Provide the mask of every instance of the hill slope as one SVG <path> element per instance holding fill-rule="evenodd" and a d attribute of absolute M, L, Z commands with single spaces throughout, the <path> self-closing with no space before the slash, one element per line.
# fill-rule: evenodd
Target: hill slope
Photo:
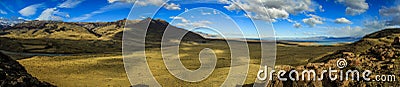
<path fill-rule="evenodd" d="M 16 61 L 7 56 L 2 53 L 0 53 L 0 82 L 1 82 L 0 86 L 5 86 L 24 87 L 31 86 L 46 87 L 51 87 L 54 86 L 46 82 L 42 82 L 28 73 L 27 72 L 23 66 Z"/>
<path fill-rule="evenodd" d="M 169 26 L 169 24 L 163 20 L 155 20 L 148 18 L 140 21 L 134 20 L 121 20 L 114 22 L 97 22 L 93 23 L 89 22 L 84 23 L 72 22 L 43 21 L 31 21 L 18 24 L 0 31 L 0 50 L 3 50 L 15 52 L 43 53 L 68 53 L 66 54 L 75 53 L 102 53 L 117 52 L 121 52 L 122 39 L 125 22 L 129 22 L 130 24 L 137 25 L 134 29 L 139 30 L 144 30 L 148 28 L 146 39 L 146 46 L 157 47 L 161 44 L 158 42 L 160 42 L 164 32 L 168 26 L 172 31 L 177 32 L 188 32 L 182 40 L 188 41 L 205 40 L 203 37 L 193 32 L 173 26 Z M 149 23 L 149 27 L 144 26 Z"/>
<path fill-rule="evenodd" d="M 356 54 L 360 54 L 364 52 L 377 45 L 389 45 L 393 42 L 396 37 L 400 37 L 400 28 L 392 28 L 390 29 L 386 29 L 379 31 L 366 35 L 361 39 L 360 40 L 353 43 L 345 46 L 346 49 L 337 51 L 338 52 L 333 53 L 323 57 L 317 58 L 313 58 L 308 61 L 310 62 L 325 62 L 333 58 L 335 58 L 342 55 L 338 55 L 344 52 L 352 52 Z"/>
<path fill-rule="evenodd" d="M 348 46 L 346 50 L 340 50 L 336 52 L 321 58 L 317 58 L 309 60 L 310 63 L 305 65 L 293 66 L 284 65 L 280 66 L 276 66 L 276 70 L 285 70 L 289 72 L 291 70 L 303 71 L 304 70 L 316 70 L 314 71 L 328 70 L 330 67 L 333 70 L 339 70 L 339 68 L 337 68 L 337 62 L 339 58 L 343 58 L 347 61 L 348 65 L 344 68 L 340 70 L 359 70 L 361 73 L 365 70 L 371 70 L 373 73 L 368 77 L 372 80 L 375 80 L 377 75 L 394 75 L 396 80 L 394 81 L 381 82 L 373 81 L 366 81 L 361 79 L 360 81 L 345 80 L 341 81 L 338 80 L 330 81 L 326 73 L 322 76 L 324 76 L 322 81 L 280 81 L 276 78 L 271 82 L 270 86 L 301 86 L 317 86 L 315 87 L 324 86 L 332 87 L 341 86 L 345 87 L 352 86 L 384 86 L 382 87 L 391 86 L 400 86 L 400 81 L 399 83 L 400 75 L 400 43 L 393 43 L 396 37 L 400 37 L 400 29 L 386 29 L 381 31 L 380 31 L 367 35 L 360 40 Z M 316 77 L 320 78 L 321 73 L 317 73 Z M 282 77 L 288 77 L 287 73 Z M 336 75 L 339 73 L 333 73 Z M 299 75 L 300 77 L 303 75 Z"/>
<path fill-rule="evenodd" d="M 17 24 L 14 26 L 7 28 L 3 30 L 3 33 L 7 33 L 1 36 L 2 37 L 16 38 L 27 39 L 40 39 L 44 38 L 51 39 L 58 39 L 79 40 L 109 40 L 111 39 L 110 34 L 115 34 L 123 30 L 123 28 L 125 20 L 119 20 L 121 21 L 113 22 L 107 22 L 89 23 L 91 22 L 85 23 L 66 22 L 48 21 L 31 21 Z"/>
<path fill-rule="evenodd" d="M 373 46 L 377 45 L 388 44 L 392 43 L 394 41 L 395 37 L 400 37 L 400 28 L 393 28 L 391 29 L 386 29 L 369 34 L 365 36 L 360 40 L 350 45 L 352 47 L 348 50 L 355 52 L 361 52 L 365 51 Z"/>

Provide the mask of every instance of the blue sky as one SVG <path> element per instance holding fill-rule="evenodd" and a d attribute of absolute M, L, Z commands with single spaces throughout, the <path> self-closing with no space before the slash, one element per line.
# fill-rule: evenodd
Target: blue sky
<path fill-rule="evenodd" d="M 127 18 L 133 5 L 135 6 L 135 11 L 131 13 L 130 19 L 141 19 L 152 16 L 151 10 L 161 8 L 153 18 L 159 18 L 167 21 L 176 26 L 191 30 L 195 27 L 206 27 L 225 32 L 231 33 L 226 35 L 233 37 L 241 33 L 234 32 L 236 28 L 241 28 L 245 35 L 249 37 L 255 37 L 257 33 L 249 17 L 258 22 L 265 22 L 264 28 L 273 26 L 278 37 L 303 37 L 326 36 L 334 36 L 338 37 L 351 36 L 361 36 L 384 28 L 393 27 L 398 27 L 400 16 L 400 6 L 399 1 L 395 0 L 310 0 L 261 0 L 261 2 L 257 0 L 237 0 L 233 1 L 223 0 L 205 0 L 199 1 L 195 0 L 175 1 L 171 1 L 167 2 L 163 0 L 138 0 L 135 5 L 133 0 L 9 0 L 5 1 L 0 1 L 0 17 L 5 18 L 19 18 L 29 20 L 61 20 L 69 22 L 85 22 L 108 21 L 114 21 Z M 235 22 L 227 22 L 231 19 Z M 203 31 L 209 33 L 214 33 L 210 31 Z"/>

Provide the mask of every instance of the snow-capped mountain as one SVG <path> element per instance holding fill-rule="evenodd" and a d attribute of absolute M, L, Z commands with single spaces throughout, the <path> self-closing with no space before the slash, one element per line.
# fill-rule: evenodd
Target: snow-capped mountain
<path fill-rule="evenodd" d="M 9 19 L 5 18 L 0 18 L 0 29 L 2 29 L 10 27 L 16 25 L 14 24 L 22 23 L 26 21 L 28 21 L 22 18 L 13 18 Z"/>

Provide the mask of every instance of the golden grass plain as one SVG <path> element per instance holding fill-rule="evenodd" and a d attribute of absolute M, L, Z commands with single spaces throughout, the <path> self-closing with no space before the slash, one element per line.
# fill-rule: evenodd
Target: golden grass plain
<path fill-rule="evenodd" d="M 18 60 L 27 70 L 31 74 L 39 79 L 39 80 L 48 82 L 61 87 L 80 86 L 130 86 L 124 67 L 123 58 L 121 54 L 90 54 L 80 55 L 67 56 L 36 56 L 29 58 Z M 191 70 L 194 70 L 200 67 L 200 63 L 198 57 L 199 50 L 203 49 L 205 47 L 212 48 L 218 59 L 216 68 L 208 78 L 202 81 L 193 83 L 184 81 L 176 78 L 168 72 L 164 64 L 159 48 L 150 48 L 146 49 L 146 57 L 153 75 L 162 86 L 169 86 L 173 87 L 178 86 L 220 86 L 227 77 L 230 67 L 230 53 L 229 49 L 224 42 L 217 42 L 211 42 L 204 44 L 184 44 L 180 46 L 180 59 L 185 67 Z M 317 57 L 343 48 L 339 46 L 326 46 L 322 47 L 316 46 L 306 46 L 296 47 L 277 46 L 276 65 L 293 65 L 306 64 L 308 59 Z M 245 84 L 253 83 L 256 77 L 256 74 L 259 68 L 260 52 L 259 53 L 260 48 L 259 44 L 253 43 L 249 43 L 250 58 L 249 73 L 245 82 Z"/>

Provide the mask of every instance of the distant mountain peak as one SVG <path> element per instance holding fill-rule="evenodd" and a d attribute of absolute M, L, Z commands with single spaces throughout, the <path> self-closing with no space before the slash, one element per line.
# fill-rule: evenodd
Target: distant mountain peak
<path fill-rule="evenodd" d="M 149 17 L 148 17 L 143 20 L 148 20 L 149 21 L 153 19 Z"/>
<path fill-rule="evenodd" d="M 0 18 L 0 29 L 2 29 L 14 26 L 15 25 L 21 23 L 28 21 L 20 18 L 6 19 L 8 18 Z"/>
<path fill-rule="evenodd" d="M 161 19 L 153 19 L 149 17 L 147 18 L 146 18 L 138 22 L 140 24 L 147 24 L 151 23 L 158 24 L 162 26 L 167 26 L 170 24 L 166 21 Z"/>

